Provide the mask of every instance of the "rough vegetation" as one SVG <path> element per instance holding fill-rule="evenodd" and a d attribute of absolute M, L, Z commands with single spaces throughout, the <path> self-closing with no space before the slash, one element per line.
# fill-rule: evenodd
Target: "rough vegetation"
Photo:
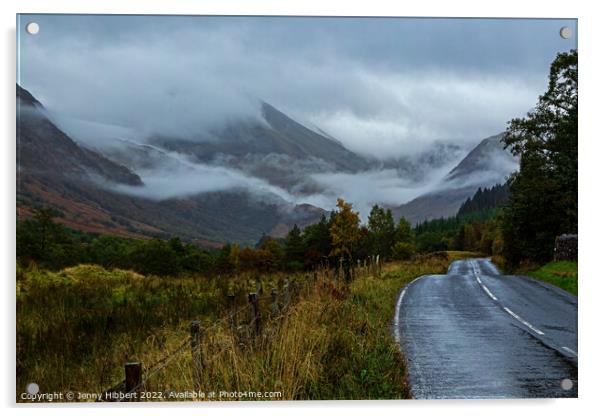
<path fill-rule="evenodd" d="M 415 277 L 427 273 L 444 273 L 450 260 L 447 255 L 421 257 L 413 261 L 387 264 L 380 277 L 369 272 L 361 273 L 349 284 L 333 284 L 331 279 L 322 274 L 316 282 L 305 280 L 287 313 L 282 318 L 266 321 L 262 337 L 249 340 L 241 347 L 240 336 L 230 330 L 227 319 L 207 333 L 201 350 L 206 361 L 199 388 L 204 391 L 280 391 L 283 399 L 385 399 L 409 397 L 403 358 L 389 334 L 390 319 L 398 290 Z M 123 378 L 123 364 L 127 361 L 154 362 L 188 339 L 190 319 L 199 319 L 207 329 L 228 310 L 226 296 L 233 287 L 223 287 L 218 280 L 147 277 L 128 271 L 83 265 L 56 272 L 19 269 L 17 291 L 18 319 L 17 330 L 17 391 L 23 391 L 26 383 L 33 380 L 40 385 L 42 391 L 78 391 L 101 392 Z M 149 381 L 145 388 L 152 391 L 191 390 L 195 387 L 189 350 L 187 350 Z M 248 280 L 240 276 L 230 282 L 239 288 L 236 298 L 242 309 Z M 281 275 L 270 275 L 263 278 L 264 287 L 281 287 Z M 269 316 L 269 305 L 263 305 L 264 316 Z M 289 277 L 302 281 L 306 276 Z"/>

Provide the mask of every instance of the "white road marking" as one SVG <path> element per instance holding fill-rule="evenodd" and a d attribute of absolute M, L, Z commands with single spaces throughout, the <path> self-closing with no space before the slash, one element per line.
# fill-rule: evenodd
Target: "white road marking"
<path fill-rule="evenodd" d="M 482 287 L 489 296 L 490 297 L 494 300 L 496 301 L 498 300 L 487 287 L 483 284 L 481 284 Z"/>
<path fill-rule="evenodd" d="M 416 282 L 424 277 L 429 275 L 424 275 L 415 279 L 406 285 L 403 289 L 397 301 L 395 309 L 394 324 L 393 322 L 394 330 L 394 337 L 396 341 L 401 347 L 400 343 L 401 339 L 400 332 L 399 318 L 401 307 L 402 301 L 404 297 L 409 286 Z"/>
<path fill-rule="evenodd" d="M 489 290 L 487 286 L 483 284 L 479 276 L 481 272 L 476 268 L 475 261 L 471 259 L 470 264 L 477 281 L 481 287 L 491 299 L 498 302 L 498 298 Z M 544 333 L 522 318 L 508 308 L 502 305 L 503 309 L 509 314 L 523 324 L 536 333 L 540 335 L 544 335 Z M 561 347 L 564 349 L 576 355 L 578 355 L 575 352 L 565 347 Z"/>
<path fill-rule="evenodd" d="M 399 317 L 401 305 L 402 301 L 407 289 L 407 285 L 402 291 L 398 299 L 395 310 L 394 325 L 394 335 L 395 341 L 399 344 L 401 340 L 399 330 L 400 332 L 399 325 Z"/>
<path fill-rule="evenodd" d="M 571 349 L 567 347 L 564 346 L 562 347 L 561 348 L 576 356 L 578 356 L 578 354 L 574 351 Z"/>
<path fill-rule="evenodd" d="M 528 322 L 523 319 L 511 310 L 508 308 L 504 306 L 503 309 L 512 316 L 524 325 L 526 326 L 535 332 L 540 335 L 544 335 L 544 333 L 538 329 L 536 328 Z"/>

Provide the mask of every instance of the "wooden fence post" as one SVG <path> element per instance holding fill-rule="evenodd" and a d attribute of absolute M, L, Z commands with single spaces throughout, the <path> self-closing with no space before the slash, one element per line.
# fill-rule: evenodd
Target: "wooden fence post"
<path fill-rule="evenodd" d="M 277 292 L 276 288 L 272 288 L 271 291 L 271 309 L 272 317 L 274 317 L 278 316 L 279 312 Z"/>
<path fill-rule="evenodd" d="M 249 296 L 249 301 L 251 304 L 253 308 L 255 324 L 256 335 L 259 335 L 261 331 L 261 317 L 259 309 L 258 299 L 256 293 L 250 293 Z"/>
<path fill-rule="evenodd" d="M 257 278 L 259 279 L 256 279 L 256 293 L 259 295 L 263 294 L 263 287 L 262 283 L 261 278 Z"/>
<path fill-rule="evenodd" d="M 309 298 L 310 290 L 310 277 L 307 273 L 305 276 L 304 282 L 305 288 L 305 297 L 308 298 Z"/>
<path fill-rule="evenodd" d="M 289 283 L 288 279 L 285 279 L 283 286 L 284 294 L 284 304 L 285 308 L 289 306 L 290 300 Z"/>
<path fill-rule="evenodd" d="M 236 312 L 235 298 L 234 294 L 228 294 L 228 301 L 229 305 L 230 313 L 229 321 L 231 330 L 235 329 L 235 319 L 237 311 Z"/>
<path fill-rule="evenodd" d="M 192 321 L 190 324 L 191 348 L 192 360 L 193 380 L 195 387 L 198 391 L 200 389 L 202 370 L 202 361 L 201 344 L 204 333 L 203 329 L 199 321 Z"/>
<path fill-rule="evenodd" d="M 138 390 L 141 385 L 142 381 L 142 366 L 140 362 L 127 362 L 125 365 L 125 393 L 130 393 Z"/>
<path fill-rule="evenodd" d="M 343 264 L 343 276 L 345 284 L 349 284 L 351 281 L 351 259 L 349 258 L 345 258 L 342 264 Z"/>

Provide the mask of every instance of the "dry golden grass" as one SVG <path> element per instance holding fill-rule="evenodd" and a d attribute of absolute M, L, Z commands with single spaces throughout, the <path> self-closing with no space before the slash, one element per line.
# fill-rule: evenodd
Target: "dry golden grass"
<path fill-rule="evenodd" d="M 123 364 L 127 361 L 138 361 L 142 363 L 146 381 L 141 390 L 148 392 L 161 392 L 150 400 L 183 400 L 182 396 L 170 396 L 170 392 L 202 391 L 206 393 L 215 392 L 215 396 L 204 399 L 219 400 L 264 399 L 252 396 L 222 397 L 223 392 L 280 392 L 280 396 L 265 399 L 295 400 L 300 399 L 390 399 L 410 397 L 404 359 L 389 332 L 397 292 L 418 275 L 445 272 L 450 261 L 463 255 L 455 252 L 451 255 L 424 256 L 414 261 L 388 263 L 383 265 L 380 276 L 361 271 L 350 285 L 333 283 L 330 276 L 321 273 L 316 284 L 310 279 L 301 284 L 290 306 L 280 315 L 270 318 L 270 301 L 267 292 L 259 301 L 264 326 L 261 335 L 255 336 L 253 326 L 248 324 L 252 317 L 249 306 L 237 315 L 234 331 L 227 316 L 217 322 L 209 315 L 203 321 L 205 335 L 199 348 L 201 359 L 193 361 L 189 343 L 189 319 L 173 320 L 145 332 L 132 330 L 108 335 L 108 343 L 98 348 L 93 347 L 86 349 L 86 357 L 75 366 L 67 362 L 59 349 L 52 354 L 45 350 L 45 355 L 34 368 L 27 367 L 27 381 L 22 377 L 20 382 L 37 381 L 43 390 L 102 392 L 123 378 Z M 153 372 L 153 365 L 183 346 L 182 350 L 159 371 Z M 193 363 L 202 362 L 198 379 L 194 375 Z M 61 372 L 59 378 L 54 370 L 63 364 L 67 370 Z"/>

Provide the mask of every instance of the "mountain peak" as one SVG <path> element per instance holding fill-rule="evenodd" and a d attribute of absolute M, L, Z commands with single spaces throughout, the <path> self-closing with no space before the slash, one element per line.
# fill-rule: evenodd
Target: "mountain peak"
<path fill-rule="evenodd" d="M 463 202 L 475 193 L 479 187 L 486 187 L 505 182 L 507 176 L 517 169 L 518 163 L 515 157 L 506 149 L 501 141 L 504 132 L 496 135 L 485 138 L 476 146 L 449 172 L 438 186 L 438 190 L 422 195 L 407 203 L 393 209 L 394 215 L 398 217 L 404 217 L 414 224 L 426 220 L 443 217 L 449 217 L 455 215 Z"/>
<path fill-rule="evenodd" d="M 499 171 L 500 175 L 498 182 L 502 180 L 516 168 L 517 162 L 516 158 L 505 148 L 502 139 L 505 133 L 501 133 L 483 139 L 477 146 L 472 149 L 460 163 L 451 170 L 446 177 L 447 181 L 466 179 L 471 175 L 477 172 L 488 171 Z M 494 183 L 484 185 L 494 185 Z"/>
<path fill-rule="evenodd" d="M 18 110 L 17 117 L 18 156 L 17 161 L 18 166 L 28 172 L 54 177 L 67 176 L 80 180 L 86 177 L 91 178 L 99 178 L 103 180 L 131 185 L 142 185 L 140 177 L 125 167 L 110 160 L 98 153 L 77 144 L 52 121 L 47 115 L 42 104 L 28 91 L 17 84 L 16 94 L 18 102 L 32 108 Z"/>
<path fill-rule="evenodd" d="M 334 164 L 337 169 L 355 172 L 368 169 L 370 164 L 363 158 L 346 148 L 337 140 L 327 135 L 321 134 L 307 127 L 293 119 L 267 102 L 262 102 L 262 113 L 264 120 L 268 123 L 271 128 L 279 134 L 281 140 L 286 140 L 299 149 L 303 157 L 312 157 L 325 160 L 327 162 Z"/>
<path fill-rule="evenodd" d="M 43 108 L 43 106 L 30 92 L 23 88 L 18 84 L 16 84 L 16 96 L 19 101 L 23 104 L 34 106 L 38 107 Z"/>

